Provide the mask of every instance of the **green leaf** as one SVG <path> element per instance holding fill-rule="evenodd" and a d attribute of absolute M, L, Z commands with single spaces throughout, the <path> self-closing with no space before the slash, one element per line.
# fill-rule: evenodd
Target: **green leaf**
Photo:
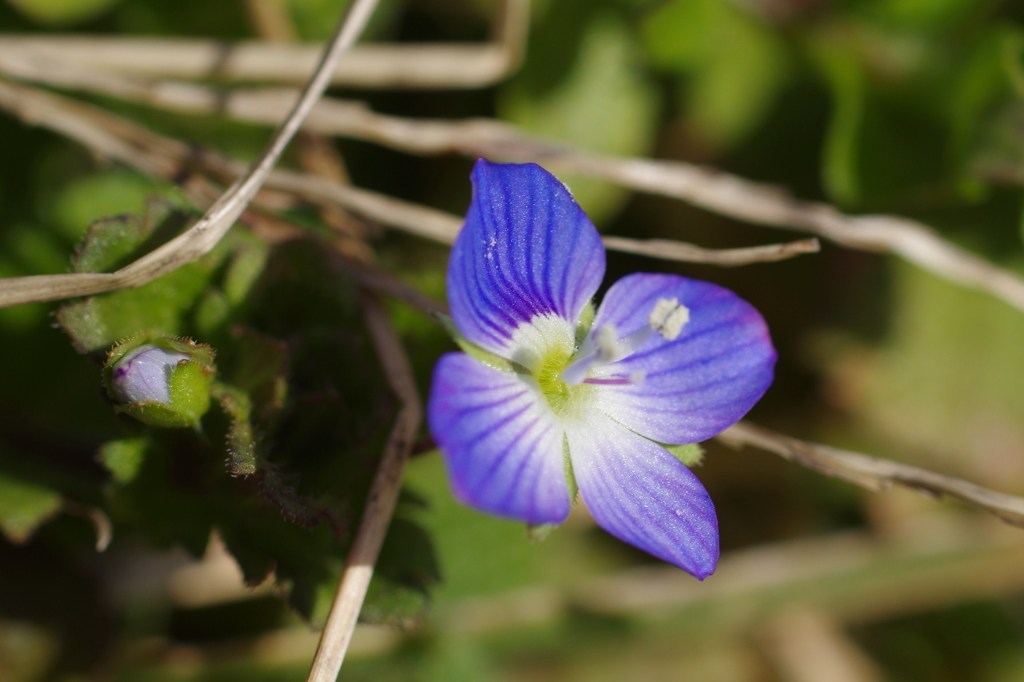
<path fill-rule="evenodd" d="M 71 24 L 95 17 L 117 4 L 120 0 L 8 0 L 11 4 L 26 16 L 42 24 L 61 25 Z"/>
<path fill-rule="evenodd" d="M 683 77 L 683 101 L 691 124 L 713 144 L 728 147 L 740 141 L 761 123 L 789 77 L 792 67 L 785 47 L 776 30 L 735 5 L 719 0 L 678 0 L 663 5 L 651 15 L 645 25 L 645 44 L 654 63 Z"/>
<path fill-rule="evenodd" d="M 11 542 L 22 543 L 28 540 L 36 530 L 41 525 L 58 512 L 62 504 L 61 496 L 53 490 L 0 473 L 0 530 Z"/>
<path fill-rule="evenodd" d="M 72 272 L 103 272 L 112 270 L 138 248 L 152 232 L 152 227 L 137 215 L 123 215 L 97 220 L 91 224 L 84 240 L 72 258 Z"/>
<path fill-rule="evenodd" d="M 185 210 L 189 204 L 166 198 L 179 195 L 177 186 L 166 184 L 132 171 L 118 167 L 90 172 L 83 175 L 75 175 L 40 192 L 39 201 L 43 202 L 42 211 L 47 220 L 53 223 L 61 233 L 72 239 L 81 240 L 84 229 L 103 216 L 123 217 L 132 216 L 141 216 L 142 220 L 157 225 L 175 210 Z"/>
<path fill-rule="evenodd" d="M 231 252 L 236 241 L 230 235 L 214 251 L 198 261 L 184 266 L 141 287 L 122 290 L 66 304 L 57 311 L 57 319 L 81 353 L 94 352 L 140 332 L 173 336 L 186 333 L 191 312 L 202 294 L 210 287 L 218 267 Z M 186 216 L 165 202 L 154 201 L 141 219 L 129 216 L 98 221 L 91 227 L 77 252 L 73 265 L 76 271 L 104 270 L 119 266 L 178 233 L 184 224 Z"/>
<path fill-rule="evenodd" d="M 111 473 L 115 481 L 121 484 L 130 483 L 138 474 L 142 467 L 146 451 L 149 446 L 149 440 L 145 437 L 136 437 L 110 441 L 104 444 L 101 448 L 98 455 L 99 460 Z"/>
<path fill-rule="evenodd" d="M 833 112 L 829 124 L 825 144 L 823 176 L 830 195 L 841 201 L 854 202 L 861 195 L 859 157 L 861 142 L 860 136 L 864 124 L 867 90 L 864 74 L 851 54 L 837 50 L 824 50 L 820 60 L 833 96 Z"/>
<path fill-rule="evenodd" d="M 971 20 L 971 14 L 977 14 L 978 7 L 987 3 L 976 0 L 872 0 L 868 2 L 861 2 L 855 11 L 874 22 L 892 28 L 896 28 L 917 33 L 937 32 L 950 27 L 962 26 L 963 22 Z"/>
<path fill-rule="evenodd" d="M 426 607 L 429 590 L 441 581 L 440 571 L 432 542 L 424 528 L 409 518 L 398 516 L 392 522 L 382 548 L 364 606 L 360 616 L 370 622 L 385 623 L 397 625 L 409 625 L 422 615 Z"/>

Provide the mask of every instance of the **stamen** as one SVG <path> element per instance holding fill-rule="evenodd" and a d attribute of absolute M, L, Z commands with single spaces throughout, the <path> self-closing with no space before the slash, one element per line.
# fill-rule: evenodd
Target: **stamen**
<path fill-rule="evenodd" d="M 631 383 L 628 377 L 618 376 L 619 377 L 599 378 L 585 378 L 582 383 L 594 385 L 628 385 Z"/>
<path fill-rule="evenodd" d="M 584 382 L 592 366 L 598 362 L 599 353 L 591 353 L 577 360 L 571 364 L 563 371 L 561 376 L 562 380 L 566 385 L 571 386 Z"/>
<path fill-rule="evenodd" d="M 644 381 L 645 376 L 644 372 L 632 372 L 628 376 L 620 375 L 611 377 L 599 378 L 585 378 L 582 383 L 596 385 L 614 385 L 618 386 L 631 385 L 638 385 Z"/>
<path fill-rule="evenodd" d="M 633 373 L 628 377 L 588 378 L 591 371 L 601 366 L 613 364 L 638 352 L 656 332 L 669 341 L 675 340 L 689 320 L 689 310 L 676 299 L 660 298 L 648 315 L 648 324 L 620 338 L 618 331 L 612 324 L 606 324 L 597 329 L 592 335 L 594 350 L 587 352 L 588 343 L 584 347 L 584 354 L 563 371 L 561 377 L 565 384 L 571 386 L 583 383 L 618 385 L 641 384 L 645 378 L 642 372 Z"/>
<path fill-rule="evenodd" d="M 607 324 L 598 329 L 595 335 L 595 340 L 597 347 L 597 354 L 600 359 L 607 362 L 613 362 L 621 357 L 623 349 L 619 341 L 618 333 L 613 325 Z"/>
<path fill-rule="evenodd" d="M 666 340 L 675 340 L 689 320 L 689 310 L 676 299 L 660 298 L 650 314 L 648 320 L 650 327 L 658 332 Z"/>

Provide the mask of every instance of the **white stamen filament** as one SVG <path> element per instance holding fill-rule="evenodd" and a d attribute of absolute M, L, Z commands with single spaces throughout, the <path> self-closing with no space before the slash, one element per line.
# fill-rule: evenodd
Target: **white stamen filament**
<path fill-rule="evenodd" d="M 615 327 L 610 324 L 604 325 L 597 329 L 593 336 L 595 350 L 585 354 L 567 367 L 562 374 L 563 383 L 571 386 L 581 383 L 622 385 L 642 383 L 644 377 L 643 372 L 634 372 L 627 376 L 622 375 L 602 378 L 589 378 L 591 371 L 617 362 L 634 354 L 642 348 L 656 331 L 667 341 L 676 340 L 689 320 L 689 310 L 676 299 L 660 298 L 648 316 L 648 325 L 620 338 Z"/>

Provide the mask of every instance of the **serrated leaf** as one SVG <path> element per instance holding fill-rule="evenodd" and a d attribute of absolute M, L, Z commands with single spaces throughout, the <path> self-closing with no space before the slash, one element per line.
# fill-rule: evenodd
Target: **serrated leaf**
<path fill-rule="evenodd" d="M 41 525 L 58 512 L 62 504 L 62 497 L 55 491 L 5 474 L 0 472 L 0 530 L 11 542 L 22 543 L 28 540 L 36 530 Z"/>
<path fill-rule="evenodd" d="M 109 508 L 116 525 L 126 523 L 158 546 L 183 548 L 194 556 L 201 556 L 205 550 L 220 505 L 232 503 L 227 499 L 233 491 L 226 487 L 221 461 L 205 448 L 200 435 L 192 431 L 163 431 L 151 439 L 144 455 L 139 460 L 130 481 L 108 488 Z"/>
<path fill-rule="evenodd" d="M 123 261 L 143 243 L 152 232 L 152 227 L 143 218 L 133 215 L 123 215 L 97 220 L 91 224 L 84 240 L 73 257 L 71 266 L 73 272 L 103 272 L 115 269 L 116 265 Z"/>
<path fill-rule="evenodd" d="M 157 335 L 180 335 L 188 329 L 189 312 L 209 284 L 217 264 L 223 257 L 225 249 L 218 249 L 200 261 L 182 267 L 139 288 L 123 290 L 74 302 L 61 307 L 57 313 L 57 320 L 69 335 L 77 349 L 82 353 L 94 352 L 142 330 Z"/>

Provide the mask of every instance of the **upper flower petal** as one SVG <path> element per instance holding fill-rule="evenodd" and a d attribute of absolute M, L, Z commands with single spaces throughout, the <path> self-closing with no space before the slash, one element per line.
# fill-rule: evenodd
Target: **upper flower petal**
<path fill-rule="evenodd" d="M 444 355 L 436 365 L 428 409 L 428 426 L 443 452 L 455 495 L 465 503 L 487 512 L 536 524 L 561 522 L 569 513 L 569 502 L 565 474 L 564 433 L 536 390 L 519 376 L 493 369 L 461 353 Z"/>
<path fill-rule="evenodd" d="M 640 372 L 641 382 L 632 385 L 600 387 L 599 409 L 634 431 L 658 442 L 677 444 L 701 441 L 716 435 L 739 420 L 765 392 L 772 381 L 776 356 L 765 322 L 756 309 L 726 289 L 704 282 L 667 274 L 635 274 L 623 278 L 610 288 L 595 317 L 594 330 L 610 324 L 621 333 L 629 333 L 648 324 L 648 315 L 659 299 L 675 299 L 689 309 L 689 320 L 678 337 L 669 342 L 656 333 L 634 354 L 611 366 L 615 373 L 629 375 Z"/>
<path fill-rule="evenodd" d="M 536 164 L 496 164 L 480 159 L 473 170 L 474 195 L 464 225 L 451 251 L 447 279 L 447 291 L 453 319 L 460 332 L 470 341 L 490 351 L 504 355 L 511 335 L 519 326 L 537 316 L 553 314 L 574 322 L 599 287 L 605 271 L 605 254 L 598 233 L 562 182 Z"/>
<path fill-rule="evenodd" d="M 641 437 L 609 419 L 593 418 L 570 426 L 567 432 L 574 473 L 581 494 L 596 522 L 614 536 L 703 579 L 714 571 L 719 555 L 719 535 L 715 510 L 707 491 L 692 472 L 661 446 Z"/>

